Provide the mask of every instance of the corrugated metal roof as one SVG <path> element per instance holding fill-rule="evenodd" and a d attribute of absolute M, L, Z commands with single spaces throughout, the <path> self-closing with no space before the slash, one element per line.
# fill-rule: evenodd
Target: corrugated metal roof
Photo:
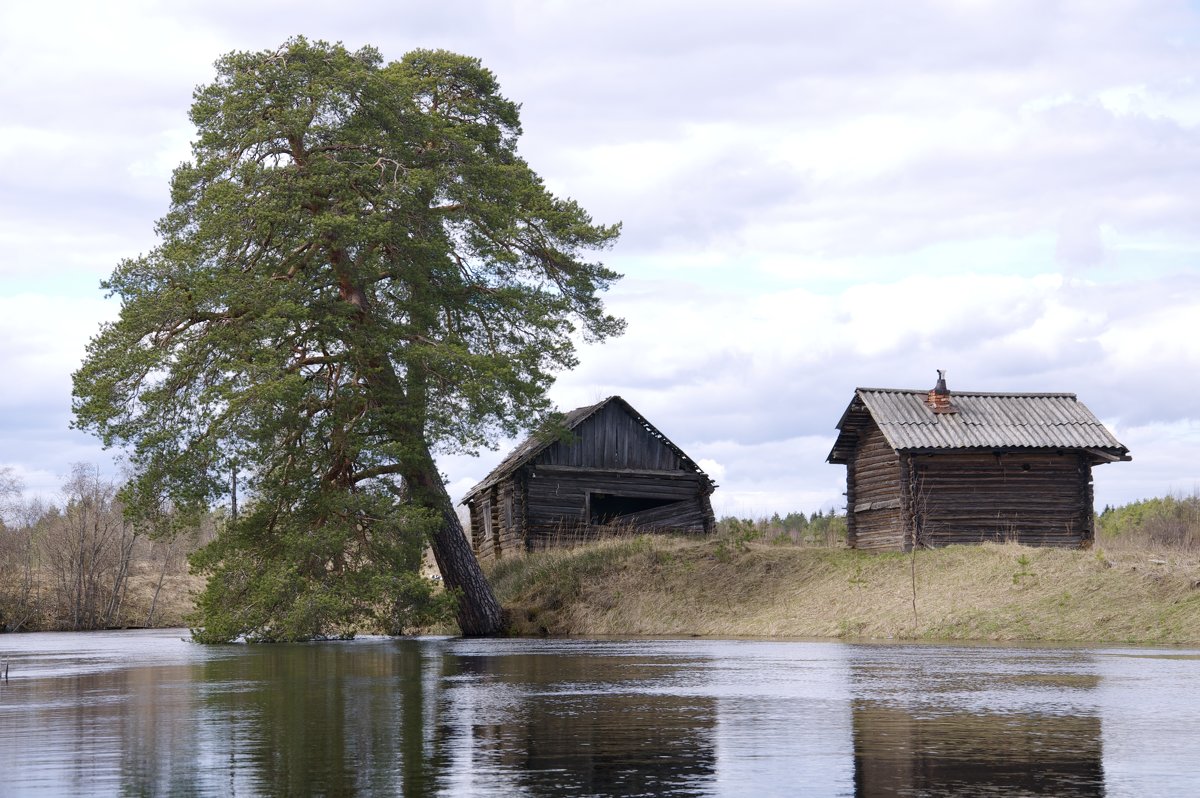
<path fill-rule="evenodd" d="M 461 501 L 465 503 L 474 495 L 506 478 L 518 468 L 531 460 L 559 439 L 551 435 L 533 433 L 512 451 L 485 478 L 470 489 Z M 709 478 L 682 450 L 668 439 L 627 402 L 619 396 L 613 395 L 595 404 L 574 409 L 563 415 L 562 426 L 567 430 L 573 430 L 607 405 L 614 402 L 618 404 L 652 434 L 679 456 L 684 463 L 692 465 L 697 473 Z"/>
<path fill-rule="evenodd" d="M 890 445 L 897 450 L 977 449 L 1093 449 L 1118 458 L 1127 458 L 1128 451 L 1073 393 L 981 393 L 953 392 L 950 398 L 954 413 L 934 413 L 926 402 L 928 391 L 893 389 L 857 388 L 853 401 L 837 427 L 843 431 L 830 454 L 830 461 L 844 462 L 849 441 L 847 435 L 857 435 L 852 418 L 860 414 L 856 406 L 866 410 L 881 430 Z"/>

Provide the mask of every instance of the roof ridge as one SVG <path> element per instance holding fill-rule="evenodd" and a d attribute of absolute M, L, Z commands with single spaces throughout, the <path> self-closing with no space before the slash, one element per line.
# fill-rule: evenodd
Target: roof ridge
<path fill-rule="evenodd" d="M 594 404 L 578 407 L 564 413 L 563 424 L 567 431 L 574 430 L 609 404 L 616 403 L 650 434 L 678 455 L 683 462 L 690 464 L 700 474 L 704 473 L 697 463 L 630 404 L 619 395 L 614 394 Z M 559 440 L 553 437 L 538 440 L 540 429 L 533 431 L 520 443 L 486 476 L 464 495 L 464 501 L 485 489 L 501 481 L 520 467 L 534 459 Z"/>
<path fill-rule="evenodd" d="M 961 390 L 955 389 L 950 392 L 950 396 L 1011 397 L 1057 397 L 1070 398 L 1078 401 L 1077 393 L 1073 392 L 1005 392 Z M 887 388 L 865 387 L 856 387 L 855 392 L 886 393 L 895 393 L 925 395 L 929 394 L 929 389 Z"/>
<path fill-rule="evenodd" d="M 539 454 L 555 442 L 558 438 L 539 439 L 539 433 L 543 431 L 541 426 L 531 431 L 481 480 L 468 490 L 464 497 L 469 497 L 501 480 L 521 465 Z M 592 416 L 601 408 L 614 400 L 625 402 L 619 395 L 613 395 L 589 405 L 583 405 L 562 413 L 563 427 L 568 431 L 572 431 L 581 423 Z"/>
<path fill-rule="evenodd" d="M 881 431 L 889 446 L 896 450 L 940 450 L 980 448 L 1062 448 L 1109 451 L 1124 458 L 1128 452 L 1107 427 L 1074 393 L 951 393 L 951 402 L 960 411 L 953 415 L 936 413 L 928 404 L 928 391 L 904 389 L 881 389 L 859 388 L 838 425 L 839 435 L 830 454 L 833 462 L 846 458 L 852 441 L 866 418 Z M 852 414 L 856 406 L 861 407 L 864 414 Z"/>

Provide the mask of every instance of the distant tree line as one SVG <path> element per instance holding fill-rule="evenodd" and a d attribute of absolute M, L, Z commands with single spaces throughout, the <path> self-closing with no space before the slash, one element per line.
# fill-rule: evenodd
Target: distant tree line
<path fill-rule="evenodd" d="M 153 626 L 161 621 L 163 586 L 187 574 L 187 554 L 214 536 L 217 519 L 210 514 L 186 524 L 164 512 L 156 523 L 130 523 L 118 496 L 118 485 L 91 466 L 77 463 L 64 483 L 58 505 L 39 498 L 25 499 L 21 482 L 9 467 L 0 467 L 0 631 L 45 630 L 86 630 Z"/>
<path fill-rule="evenodd" d="M 831 509 L 827 512 L 819 509 L 810 514 L 794 511 L 782 516 L 777 512 L 768 518 L 753 519 L 730 516 L 722 517 L 717 524 L 717 534 L 745 540 L 762 540 L 770 543 L 821 546 L 835 546 L 846 545 L 846 516 Z"/>
<path fill-rule="evenodd" d="M 1190 495 L 1174 495 L 1137 501 L 1118 507 L 1106 506 L 1097 517 L 1097 541 L 1103 544 L 1117 543 L 1134 546 L 1188 550 L 1200 549 L 1200 493 L 1194 492 Z"/>
<path fill-rule="evenodd" d="M 24 497 L 23 486 L 10 467 L 0 467 L 0 631 L 69 630 L 144 627 L 182 622 L 178 614 L 166 616 L 164 604 L 169 595 L 177 609 L 180 596 L 203 587 L 205 548 L 230 521 L 223 507 L 189 518 L 164 507 L 132 523 L 121 502 L 119 484 L 102 476 L 95 467 L 76 463 L 62 485 L 59 502 Z M 1105 506 L 1096 517 L 1097 542 L 1107 548 L 1200 551 L 1200 492 L 1135 501 L 1124 506 Z M 796 511 L 754 519 L 725 516 L 717 522 L 716 535 L 734 541 L 809 546 L 844 546 L 846 541 L 846 516 L 831 509 L 808 513 Z M 421 618 L 445 615 L 445 606 Z M 189 557 L 197 574 L 189 577 Z M 253 511 L 252 500 L 245 509 Z"/>

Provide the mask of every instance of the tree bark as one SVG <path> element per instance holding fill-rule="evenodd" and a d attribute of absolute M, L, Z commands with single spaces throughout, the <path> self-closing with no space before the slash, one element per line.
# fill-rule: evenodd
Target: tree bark
<path fill-rule="evenodd" d="M 504 628 L 502 609 L 471 548 L 449 495 L 431 457 L 426 455 L 423 468 L 404 475 L 412 496 L 421 505 L 437 511 L 443 520 L 430 537 L 431 547 L 446 589 L 458 593 L 457 620 L 463 634 L 467 636 L 492 636 L 500 634 Z"/>

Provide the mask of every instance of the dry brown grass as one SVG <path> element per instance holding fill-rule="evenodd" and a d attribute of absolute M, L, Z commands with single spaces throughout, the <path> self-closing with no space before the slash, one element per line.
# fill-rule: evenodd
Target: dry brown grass
<path fill-rule="evenodd" d="M 126 601 L 131 605 L 126 617 L 131 624 L 143 626 L 148 618 L 153 626 L 159 628 L 187 626 L 189 617 L 194 610 L 194 596 L 204 589 L 206 577 L 181 571 L 166 574 L 156 602 L 153 597 L 160 576 L 149 563 L 136 568 L 130 577 Z M 153 617 L 148 616 L 153 601 L 154 609 Z"/>
<path fill-rule="evenodd" d="M 138 561 L 131 565 L 124 595 L 115 625 L 120 628 L 138 628 L 148 626 L 162 628 L 186 626 L 194 608 L 194 596 L 204 588 L 205 577 L 188 574 L 183 562 L 161 574 L 161 563 Z M 55 605 L 51 574 L 39 569 L 35 577 L 33 602 L 39 609 L 28 620 L 25 631 L 48 631 L 64 629 L 63 621 L 52 613 Z M 155 594 L 161 576 L 162 583 L 155 601 Z"/>
<path fill-rule="evenodd" d="M 950 547 L 915 554 L 868 554 L 842 549 L 815 549 L 722 540 L 691 541 L 662 537 L 640 537 L 501 560 L 490 568 L 493 582 L 518 634 L 656 635 L 909 638 L 1144 643 L 1200 643 L 1200 562 L 1110 554 L 1104 549 L 1086 551 L 1031 548 L 1012 544 Z M 913 568 L 916 584 L 916 614 L 913 609 Z"/>

